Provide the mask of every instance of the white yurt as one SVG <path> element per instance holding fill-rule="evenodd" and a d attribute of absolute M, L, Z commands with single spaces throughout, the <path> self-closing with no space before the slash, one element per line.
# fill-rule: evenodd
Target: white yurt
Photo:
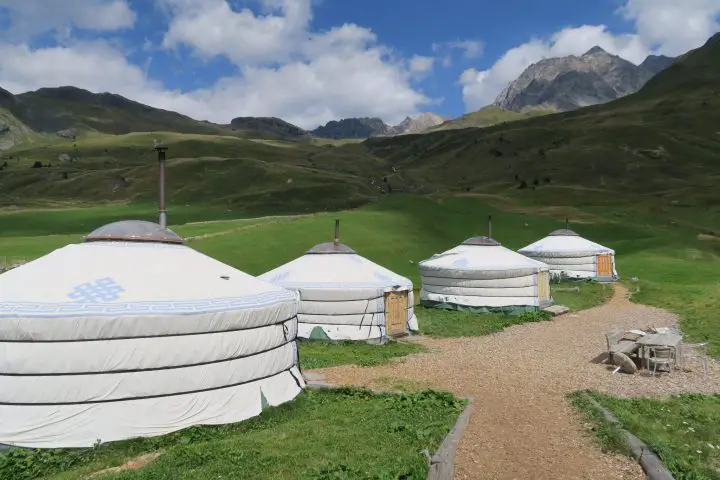
<path fill-rule="evenodd" d="M 83 243 L 69 245 L 0 275 L 0 444 L 33 448 L 88 447 L 96 443 L 164 434 L 191 426 L 237 422 L 258 415 L 265 406 L 282 404 L 299 395 L 305 384 L 299 368 L 296 342 L 297 322 L 297 294 L 257 279 L 185 246 L 178 235 L 151 222 L 125 221 L 107 225 L 92 232 Z"/>
<path fill-rule="evenodd" d="M 298 310 L 298 337 L 315 339 L 376 341 L 418 330 L 417 322 L 413 308 L 413 287 L 411 281 L 359 255 L 353 249 L 339 242 L 339 220 L 336 220 L 335 241 L 316 245 L 299 258 L 265 273 L 258 278 L 298 292 L 300 299 Z"/>
<path fill-rule="evenodd" d="M 615 252 L 611 249 L 598 244 L 582 237 L 572 230 L 566 228 L 551 232 L 549 235 L 517 251 L 530 258 L 546 263 L 550 268 L 551 276 L 563 276 L 573 279 L 594 279 L 600 281 L 615 281 L 618 277 L 615 267 Z"/>
<path fill-rule="evenodd" d="M 470 311 L 478 313 L 518 313 L 526 311 L 535 311 L 553 304 L 550 292 L 548 266 L 519 254 L 503 246 L 491 237 L 480 236 L 470 238 L 454 248 L 420 262 L 419 266 L 422 282 L 420 301 L 423 306 L 430 307 Z"/>

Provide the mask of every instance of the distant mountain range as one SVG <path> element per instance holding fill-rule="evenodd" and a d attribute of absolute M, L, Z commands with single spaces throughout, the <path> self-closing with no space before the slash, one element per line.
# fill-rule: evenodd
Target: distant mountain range
<path fill-rule="evenodd" d="M 348 118 L 337 121 L 330 121 L 325 125 L 312 130 L 312 134 L 318 137 L 337 139 L 359 139 L 380 136 L 390 136 L 416 133 L 420 133 L 445 122 L 447 118 L 441 116 L 433 113 L 426 112 L 416 117 L 408 117 L 402 122 L 395 126 L 390 126 L 378 118 Z"/>
<path fill-rule="evenodd" d="M 178 113 L 151 107 L 111 93 L 94 93 L 71 86 L 41 89 L 16 95 L 0 88 L 0 150 L 35 139 L 42 134 L 54 134 L 70 139 L 88 132 L 115 134 L 168 131 L 180 133 L 227 135 L 235 137 L 308 141 L 314 137 L 334 139 L 361 139 L 423 133 L 441 130 L 488 126 L 607 102 L 636 92 L 652 78 L 673 63 L 676 59 L 662 56 L 650 56 L 639 66 L 595 46 L 583 55 L 544 59 L 530 66 L 503 90 L 492 105 L 452 120 L 430 112 L 407 118 L 398 125 L 389 125 L 378 118 L 348 118 L 332 121 L 311 131 L 305 130 L 276 117 L 237 117 L 228 124 L 218 124 L 194 119 Z"/>
<path fill-rule="evenodd" d="M 671 65 L 675 59 L 663 56 L 649 56 L 641 65 L 636 65 L 596 46 L 580 56 L 570 56 L 544 59 L 529 66 L 517 79 L 512 82 L 497 96 L 494 105 L 507 110 L 519 112 L 529 107 L 540 107 L 562 111 L 568 111 L 587 106 L 605 103 L 638 91 L 648 81 L 658 73 Z"/>

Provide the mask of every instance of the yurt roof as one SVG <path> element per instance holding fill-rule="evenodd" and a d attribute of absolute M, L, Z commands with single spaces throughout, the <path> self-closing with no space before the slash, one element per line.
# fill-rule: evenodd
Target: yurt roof
<path fill-rule="evenodd" d="M 517 251 L 522 254 L 541 256 L 589 256 L 599 254 L 615 254 L 614 250 L 589 240 L 570 230 L 563 229 L 552 232 L 547 236 Z"/>
<path fill-rule="evenodd" d="M 572 230 L 568 229 L 559 229 L 550 233 L 549 236 L 579 236 L 577 233 Z"/>
<path fill-rule="evenodd" d="M 421 269 L 440 270 L 481 270 L 488 271 L 521 270 L 544 271 L 550 269 L 546 264 L 529 258 L 499 244 L 474 244 L 467 241 L 451 249 L 420 262 Z"/>
<path fill-rule="evenodd" d="M 247 274 L 184 245 L 166 241 L 179 237 L 165 234 L 156 223 L 144 222 L 145 231 L 157 234 L 164 240 L 108 240 L 115 237 L 117 223 L 102 227 L 89 236 L 90 241 L 65 246 L 35 260 L 0 275 L 0 316 L 61 316 L 116 315 L 120 316 L 214 312 L 268 306 L 296 299 L 293 293 Z M 102 238 L 103 232 L 109 232 L 106 239 Z"/>
<path fill-rule="evenodd" d="M 260 279 L 289 288 L 324 288 L 354 288 L 400 286 L 409 286 L 413 283 L 408 279 L 351 251 L 343 255 L 319 255 L 311 250 L 304 255 L 259 276 Z"/>
<path fill-rule="evenodd" d="M 316 245 L 309 250 L 308 250 L 307 254 L 354 254 L 356 253 L 353 249 L 342 243 L 330 242 L 325 242 Z"/>
<path fill-rule="evenodd" d="M 490 237 L 484 236 L 475 236 L 477 237 L 472 237 L 464 241 L 461 245 L 489 246 L 501 246 L 501 243 L 497 242 L 497 241 Z"/>
<path fill-rule="evenodd" d="M 85 242 L 100 241 L 119 241 L 152 242 L 181 244 L 185 241 L 174 232 L 166 228 L 162 228 L 159 224 L 147 221 L 133 220 L 126 220 L 108 224 L 98 228 L 85 237 Z"/>

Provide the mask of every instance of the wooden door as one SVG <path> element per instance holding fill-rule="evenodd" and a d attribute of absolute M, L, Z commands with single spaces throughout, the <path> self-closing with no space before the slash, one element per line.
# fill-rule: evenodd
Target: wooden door
<path fill-rule="evenodd" d="M 545 271 L 540 271 L 542 272 L 538 272 L 537 278 L 538 286 L 538 300 L 545 300 L 549 299 L 550 295 L 549 276 L 549 272 Z"/>
<path fill-rule="evenodd" d="M 612 255 L 597 255 L 596 273 L 598 277 L 613 277 L 612 259 Z"/>
<path fill-rule="evenodd" d="M 393 291 L 385 293 L 385 308 L 386 330 L 388 336 L 397 336 L 404 335 L 406 331 L 408 303 L 409 299 L 408 290 L 404 291 Z"/>

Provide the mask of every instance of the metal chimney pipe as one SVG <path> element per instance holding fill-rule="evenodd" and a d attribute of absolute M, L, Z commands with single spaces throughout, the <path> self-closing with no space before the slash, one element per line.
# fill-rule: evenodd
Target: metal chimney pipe
<path fill-rule="evenodd" d="M 158 145 L 153 148 L 158 152 L 159 172 L 159 223 L 162 229 L 167 227 L 167 213 L 165 199 L 165 163 L 167 147 Z"/>
<path fill-rule="evenodd" d="M 334 240 L 333 242 L 335 246 L 339 245 L 340 241 L 340 219 L 336 219 L 335 222 L 335 227 Z"/>
<path fill-rule="evenodd" d="M 492 238 L 492 215 L 488 215 L 488 238 Z"/>

